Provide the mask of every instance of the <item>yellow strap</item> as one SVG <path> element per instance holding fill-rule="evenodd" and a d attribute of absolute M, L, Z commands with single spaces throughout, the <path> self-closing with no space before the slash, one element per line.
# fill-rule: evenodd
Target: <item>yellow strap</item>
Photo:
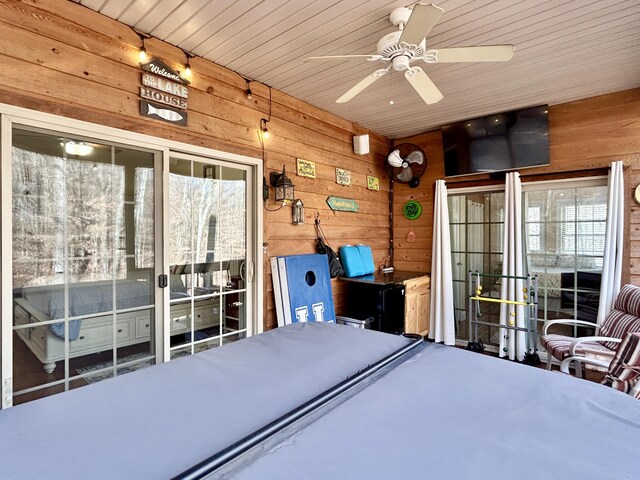
<path fill-rule="evenodd" d="M 487 301 L 489 302 L 500 303 L 517 305 L 528 306 L 532 306 L 536 304 L 515 301 L 509 300 L 505 300 L 494 298 L 482 297 L 474 296 L 476 297 L 471 297 L 472 300 L 483 301 Z"/>

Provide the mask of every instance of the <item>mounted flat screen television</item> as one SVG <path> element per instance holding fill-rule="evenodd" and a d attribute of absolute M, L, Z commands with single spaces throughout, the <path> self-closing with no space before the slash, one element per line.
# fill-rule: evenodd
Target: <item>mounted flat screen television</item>
<path fill-rule="evenodd" d="M 548 105 L 491 115 L 442 127 L 445 171 L 447 177 L 481 173 L 504 171 L 544 165 L 549 165 Z"/>

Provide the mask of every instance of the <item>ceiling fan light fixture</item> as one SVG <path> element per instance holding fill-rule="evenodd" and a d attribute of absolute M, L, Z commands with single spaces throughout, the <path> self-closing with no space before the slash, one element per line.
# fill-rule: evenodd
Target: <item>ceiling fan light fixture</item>
<path fill-rule="evenodd" d="M 67 141 L 64 145 L 65 152 L 69 155 L 82 156 L 86 156 L 92 153 L 94 149 L 94 147 L 86 143 L 82 142 Z"/>

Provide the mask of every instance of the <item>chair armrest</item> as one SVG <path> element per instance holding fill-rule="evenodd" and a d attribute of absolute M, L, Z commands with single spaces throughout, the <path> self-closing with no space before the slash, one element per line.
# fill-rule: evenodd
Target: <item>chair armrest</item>
<path fill-rule="evenodd" d="M 600 367 L 607 368 L 609 367 L 610 362 L 605 360 L 583 357 L 577 357 L 573 356 L 567 358 L 561 362 L 560 369 L 563 373 L 569 374 L 569 367 L 571 362 L 576 361 L 582 364 L 588 364 Z"/>
<path fill-rule="evenodd" d="M 556 324 L 575 325 L 581 325 L 585 326 L 594 327 L 597 332 L 599 325 L 595 323 L 581 320 L 576 320 L 562 319 L 560 320 L 555 320 L 549 321 L 545 323 L 544 328 L 543 335 L 546 335 L 548 328 L 552 325 Z"/>
<path fill-rule="evenodd" d="M 587 336 L 589 337 L 584 337 L 576 338 L 570 345 L 569 349 L 571 357 L 576 355 L 575 349 L 582 343 L 587 342 L 605 341 L 619 343 L 623 340 L 611 337 L 595 336 Z M 601 353 L 606 354 L 606 351 Z"/>

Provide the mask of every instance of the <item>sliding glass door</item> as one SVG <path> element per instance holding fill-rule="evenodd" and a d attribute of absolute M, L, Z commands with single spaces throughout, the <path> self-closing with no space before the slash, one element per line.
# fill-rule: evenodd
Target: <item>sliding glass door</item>
<path fill-rule="evenodd" d="M 167 252 L 170 275 L 169 317 L 166 329 L 165 357 L 174 358 L 187 355 L 243 338 L 251 333 L 246 311 L 251 311 L 251 296 L 247 294 L 249 284 L 253 284 L 253 264 L 251 252 L 247 248 L 247 240 L 251 235 L 251 215 L 246 209 L 251 203 L 248 186 L 250 171 L 247 167 L 231 166 L 198 157 L 171 155 L 168 182 L 168 217 Z"/>
<path fill-rule="evenodd" d="M 160 153 L 24 128 L 14 128 L 12 133 L 11 182 L 12 221 L 13 401 L 17 403 L 85 385 L 155 363 L 154 326 L 156 316 L 154 172 Z M 147 174 L 152 180 L 142 188 L 137 179 Z"/>
<path fill-rule="evenodd" d="M 0 346 L 1 408 L 69 390 L 241 339 L 261 330 L 262 314 L 261 263 L 254 269 L 256 254 L 260 252 L 262 223 L 258 208 L 261 164 L 258 160 L 17 108 L 0 105 L 0 193 L 1 299 Z"/>
<path fill-rule="evenodd" d="M 538 279 L 538 331 L 542 332 L 545 321 L 557 319 L 574 319 L 595 321 L 597 316 L 605 238 L 607 206 L 607 191 L 606 178 L 531 183 L 523 183 L 523 260 L 525 271 Z M 451 189 L 448 196 L 450 221 L 456 333 L 457 340 L 464 341 L 469 339 L 467 311 L 469 290 L 468 271 L 497 275 L 483 278 L 483 294 L 496 298 L 501 296 L 501 284 L 503 240 L 504 192 L 499 191 L 457 190 Z M 497 325 L 481 325 L 478 329 L 479 338 L 485 345 L 498 348 L 501 330 L 498 326 L 500 311 L 497 305 L 490 304 L 480 307 L 481 321 Z M 575 335 L 579 332 L 577 326 L 564 329 L 558 328 L 554 332 Z"/>
<path fill-rule="evenodd" d="M 463 194 L 448 194 L 450 223 L 454 301 L 454 314 L 457 338 L 465 340 L 469 339 L 468 318 L 468 272 L 502 274 L 502 242 L 504 219 L 504 192 L 474 192 Z M 498 344 L 499 328 L 481 324 L 478 328 L 479 338 L 486 344 Z M 499 324 L 499 308 L 489 305 L 482 310 L 483 322 Z M 492 277 L 485 277 L 483 283 L 484 293 L 500 292 L 500 280 Z"/>

